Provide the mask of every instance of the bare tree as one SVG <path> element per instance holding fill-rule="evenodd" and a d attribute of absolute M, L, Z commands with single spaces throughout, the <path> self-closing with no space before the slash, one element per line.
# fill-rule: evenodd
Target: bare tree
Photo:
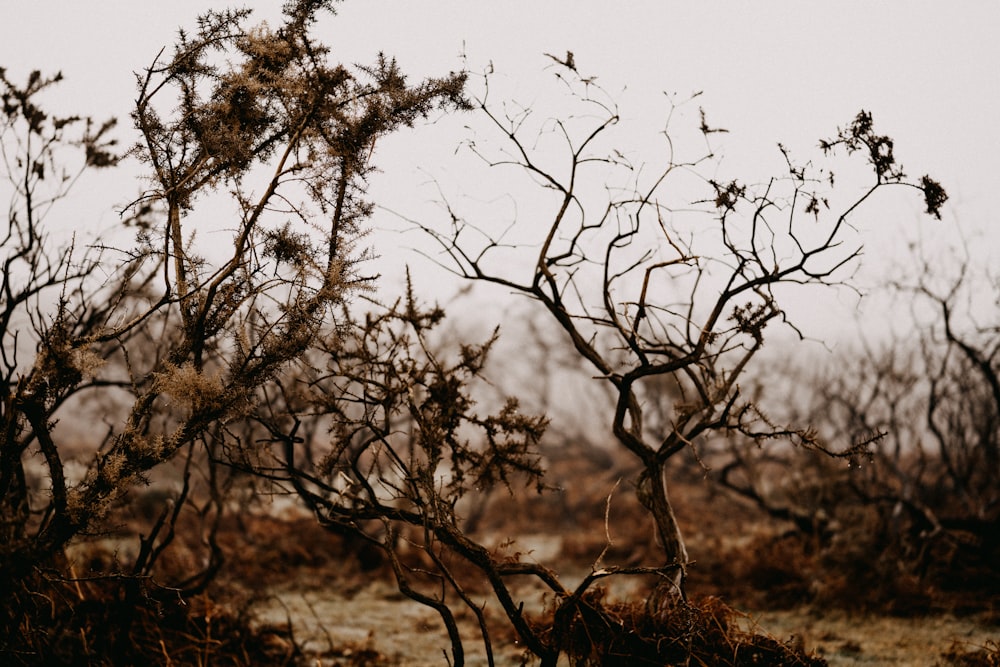
<path fill-rule="evenodd" d="M 849 468 L 783 448 L 754 448 L 738 436 L 726 442 L 727 461 L 717 467 L 715 478 L 774 517 L 789 520 L 822 551 L 824 566 L 852 566 L 850 590 L 843 591 L 855 604 L 892 605 L 894 592 L 907 587 L 933 605 L 936 591 L 948 590 L 955 596 L 969 596 L 968 606 L 990 605 L 1000 585 L 991 565 L 997 555 L 998 490 L 997 439 L 1000 435 L 1000 405 L 997 401 L 998 330 L 987 309 L 974 308 L 975 296 L 996 294 L 995 281 L 972 262 L 967 251 L 959 258 L 939 253 L 931 260 L 921 248 L 915 253 L 905 275 L 919 277 L 892 281 L 885 288 L 909 304 L 912 318 L 907 334 L 875 343 L 842 348 L 824 363 L 791 362 L 754 379 L 754 383 L 778 384 L 772 375 L 780 373 L 792 389 L 772 391 L 767 404 L 780 406 L 781 419 L 811 424 L 821 440 L 871 443 Z"/>
<path fill-rule="evenodd" d="M 986 294 L 998 294 L 996 279 L 972 275 L 975 270 L 967 256 L 961 262 L 951 284 L 942 290 L 930 285 L 931 267 L 924 265 L 919 284 L 902 287 L 930 304 L 938 315 L 921 337 L 928 393 L 925 422 L 951 485 L 951 491 L 964 507 L 966 514 L 988 523 L 998 519 L 997 509 L 1000 505 L 1000 326 L 991 318 L 979 322 L 964 302 L 974 290 L 984 289 Z"/>
<path fill-rule="evenodd" d="M 713 158 L 710 139 L 721 129 L 709 127 L 702 111 L 699 128 L 709 148 L 689 160 L 676 153 L 672 127 L 678 107 L 672 102 L 662 140 L 665 155 L 659 168 L 631 165 L 621 146 L 609 145 L 605 137 L 621 120 L 616 104 L 589 78 L 582 78 L 575 68 L 565 68 L 558 77 L 578 106 L 571 113 L 535 123 L 536 110 L 496 103 L 489 97 L 489 75 L 476 105 L 504 142 L 495 151 L 480 137 L 470 147 L 493 168 L 524 173 L 551 197 L 545 225 L 538 222 L 542 214 L 533 212 L 525 226 L 496 230 L 467 220 L 449 205 L 450 227 L 422 226 L 439 241 L 448 267 L 464 278 L 497 284 L 535 300 L 561 327 L 569 344 L 615 392 L 612 430 L 618 443 L 641 463 L 642 471 L 634 484 L 640 500 L 653 516 L 665 560 L 660 568 L 666 600 L 682 591 L 688 555 L 669 497 L 665 463 L 708 433 L 740 432 L 754 441 L 781 438 L 806 446 L 819 447 L 811 430 L 771 423 L 740 389 L 739 380 L 764 343 L 766 326 L 776 321 L 793 327 L 780 307 L 780 290 L 803 285 L 837 286 L 861 253 L 861 243 L 852 239 L 851 217 L 879 190 L 892 186 L 913 187 L 923 193 L 929 214 L 936 215 L 946 195 L 929 176 L 911 184 L 895 160 L 892 139 L 876 134 L 870 113 L 863 112 L 820 147 L 827 153 L 841 149 L 864 156 L 871 170 L 869 185 L 836 211 L 829 202 L 834 175 L 794 161 L 790 151 L 778 145 L 788 170 L 760 185 L 719 181 L 700 175 Z M 653 401 L 669 399 L 660 386 L 667 377 L 681 398 L 671 401 L 669 420 L 647 416 L 664 413 Z M 564 146 L 561 162 L 541 155 L 536 146 L 556 140 Z M 678 187 L 700 186 L 703 195 L 683 199 L 669 190 L 676 180 Z M 520 274 L 508 259 L 518 251 L 532 258 Z M 596 192 L 607 192 L 607 198 L 595 204 Z"/>

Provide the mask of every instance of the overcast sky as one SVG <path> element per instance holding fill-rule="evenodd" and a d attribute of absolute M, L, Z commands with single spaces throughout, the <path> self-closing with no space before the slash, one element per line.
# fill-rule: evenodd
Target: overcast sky
<path fill-rule="evenodd" d="M 943 224 L 920 220 L 931 236 L 958 223 L 980 252 L 996 261 L 1000 238 L 992 205 L 1000 179 L 1000 39 L 1000 2 L 699 2 L 631 1 L 489 2 L 464 0 L 407 2 L 356 0 L 343 4 L 338 16 L 324 21 L 316 35 L 333 47 L 333 57 L 349 62 L 369 62 L 378 50 L 395 56 L 413 78 L 465 67 L 479 72 L 491 62 L 509 94 L 528 104 L 552 84 L 553 70 L 543 53 L 574 52 L 579 69 L 617 95 L 624 118 L 650 130 L 662 125 L 664 91 L 682 94 L 705 91 L 697 104 L 705 109 L 711 124 L 729 129 L 721 143 L 728 170 L 760 177 L 773 165 L 779 140 L 799 155 L 815 158 L 817 139 L 830 136 L 863 108 L 874 112 L 878 130 L 895 137 L 897 156 L 913 177 L 929 172 L 946 186 L 952 199 Z M 127 115 L 136 90 L 132 73 L 149 64 L 161 48 L 171 45 L 177 25 L 193 26 L 195 16 L 206 7 L 224 7 L 222 2 L 121 0 L 5 2 L 0 27 L 0 63 L 13 78 L 23 78 L 31 69 L 62 70 L 67 80 L 61 88 L 65 110 L 126 119 L 122 140 L 128 140 Z M 462 122 L 446 120 L 417 138 L 386 147 L 379 160 L 386 173 L 374 191 L 389 199 L 392 208 L 413 207 L 437 194 L 427 183 L 428 174 L 457 189 L 462 186 L 450 157 L 462 137 Z M 873 247 L 884 248 L 900 235 L 915 234 L 921 204 L 916 197 L 907 206 L 894 208 L 872 233 Z M 122 192 L 100 193 L 103 202 L 122 203 L 138 190 L 130 184 Z M 277 17 L 281 2 L 254 2 L 262 19 Z M 114 223 L 114 213 L 95 214 L 95 225 Z M 396 267 L 410 257 L 382 251 Z M 376 220 L 378 226 L 392 226 L 387 216 Z"/>

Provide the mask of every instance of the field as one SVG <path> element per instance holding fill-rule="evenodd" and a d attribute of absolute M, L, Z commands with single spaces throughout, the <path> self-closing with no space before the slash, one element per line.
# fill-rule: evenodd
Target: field
<path fill-rule="evenodd" d="M 449 640 L 437 612 L 402 596 L 380 551 L 318 527 L 313 518 L 291 505 L 263 503 L 250 514 L 232 516 L 223 523 L 218 537 L 227 554 L 227 565 L 207 590 L 188 609 L 190 627 L 176 635 L 167 627 L 145 630 L 177 664 L 445 665 L 452 660 Z M 854 586 L 821 566 L 813 548 L 784 523 L 766 519 L 759 512 L 697 477 L 681 475 L 673 490 L 692 558 L 687 589 L 692 604 L 713 610 L 728 605 L 719 623 L 732 623 L 733 631 L 769 637 L 835 667 L 861 665 L 997 665 L 1000 618 L 989 600 L 922 589 L 917 581 L 906 596 L 888 599 L 883 591 Z M 479 518 L 478 537 L 500 556 L 541 563 L 558 571 L 562 582 L 572 589 L 591 569 L 603 550 L 603 565 L 633 565 L 656 556 L 651 533 L 629 492 L 606 473 L 578 474 L 575 485 L 547 495 L 495 493 Z M 539 664 L 523 649 L 485 583 L 470 576 L 469 595 L 481 605 L 490 628 L 495 665 Z M 128 540 L 123 536 L 84 543 L 73 550 L 74 568 L 104 568 L 129 557 Z M 649 579 L 620 576 L 607 579 L 606 601 L 642 601 L 649 592 Z M 458 612 L 468 665 L 489 665 L 473 614 Z M 529 613 L 543 618 L 552 596 L 527 579 L 511 586 Z M 189 567 L 198 547 L 183 540 L 163 566 Z M 222 634 L 228 622 L 240 641 L 230 641 Z M 414 553 L 410 567 L 419 571 L 421 553 Z M 740 662 L 737 655 L 730 664 L 805 664 Z"/>

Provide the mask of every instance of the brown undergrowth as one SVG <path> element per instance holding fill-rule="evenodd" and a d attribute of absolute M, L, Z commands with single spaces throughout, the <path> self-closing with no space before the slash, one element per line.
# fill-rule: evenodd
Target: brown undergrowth
<path fill-rule="evenodd" d="M 942 667 L 1000 667 L 1000 643 L 991 640 L 981 647 L 970 647 L 956 642 L 943 654 Z"/>
<path fill-rule="evenodd" d="M 996 539 L 976 539 L 959 531 L 943 531 L 918 555 L 902 539 L 893 535 L 881 510 L 845 499 L 827 529 L 808 534 L 791 522 L 769 517 L 750 503 L 718 487 L 696 470 L 677 468 L 670 492 L 692 561 L 688 569 L 687 588 L 692 594 L 718 596 L 737 607 L 760 609 L 786 609 L 808 606 L 821 610 L 837 610 L 913 617 L 936 613 L 981 614 L 1000 621 L 1000 574 L 995 565 L 1000 555 L 1000 530 Z M 625 475 L 621 481 L 612 473 L 593 473 L 588 477 L 576 471 L 560 502 L 505 498 L 505 517 L 521 516 L 528 511 L 535 521 L 551 522 L 533 530 L 559 531 L 564 536 L 562 558 L 586 567 L 603 551 L 605 564 L 621 566 L 656 565 L 657 551 L 651 523 L 635 499 Z M 608 528 L 605 532 L 603 502 L 611 495 Z M 493 529 L 514 532 L 515 526 L 497 525 Z M 573 514 L 560 519 L 557 511 L 568 508 Z M 523 502 L 524 508 L 510 507 Z"/>
<path fill-rule="evenodd" d="M 33 666 L 64 665 L 285 665 L 316 664 L 317 655 L 305 655 L 290 617 L 285 623 L 259 623 L 255 607 L 265 599 L 267 587 L 304 579 L 318 580 L 343 592 L 366 585 L 371 564 L 365 551 L 349 540 L 318 528 L 313 520 L 304 516 L 228 515 L 219 521 L 212 538 L 223 553 L 223 566 L 203 591 L 184 594 L 175 583 L 190 575 L 206 557 L 204 517 L 193 511 L 181 513 L 171 540 L 148 574 L 136 574 L 133 568 L 141 534 L 147 534 L 150 526 L 120 517 L 109 522 L 119 528 L 113 533 L 81 538 L 57 564 L 35 570 L 29 578 L 5 584 L 5 623 L 15 631 L 0 643 L 0 664 Z M 321 656 L 325 664 L 352 667 L 386 664 L 378 651 L 364 643 L 348 642 L 329 646 Z"/>
<path fill-rule="evenodd" d="M 780 641 L 767 635 L 743 630 L 737 623 L 738 613 L 716 597 L 707 597 L 692 603 L 678 598 L 653 612 L 644 601 L 616 602 L 606 598 L 606 589 L 598 587 L 590 590 L 569 605 L 564 605 L 551 616 L 535 620 L 550 641 L 560 646 L 575 667 L 604 666 L 602 667 L 697 665 L 708 667 L 741 667 L 747 665 L 779 667 L 817 667 L 827 664 L 823 659 L 807 654 L 804 647 Z"/>
<path fill-rule="evenodd" d="M 816 608 L 912 616 L 944 611 L 988 613 L 997 608 L 993 597 L 958 586 L 974 569 L 955 571 L 952 588 L 936 586 L 931 576 L 944 570 L 941 564 L 918 577 L 879 552 L 879 534 L 861 516 L 852 527 L 860 534 L 849 551 L 836 542 L 798 533 L 789 525 L 761 517 L 753 507 L 714 488 L 702 479 L 682 476 L 672 489 L 693 559 L 686 582 L 691 602 L 676 601 L 653 612 L 646 601 L 650 588 L 622 574 L 602 581 L 570 602 L 552 603 L 532 616 L 533 627 L 577 666 L 665 664 L 737 665 L 821 665 L 823 661 L 791 643 L 745 629 L 754 627 L 736 609 Z M 375 546 L 319 528 L 311 517 L 294 513 L 278 516 L 261 512 L 223 517 L 215 537 L 226 558 L 215 580 L 199 595 L 182 597 L 169 585 L 204 557 L 200 516 L 182 513 L 175 539 L 147 577 L 129 577 L 127 538 L 109 555 L 106 539 L 81 546 L 59 572 L 39 570 L 8 597 L 7 610 L 21 609 L 17 636 L 2 646 L 4 665 L 69 664 L 315 664 L 316 655 L 305 655 L 292 623 L 264 624 L 255 621 L 254 606 L 267 591 L 286 584 L 328 588 L 348 597 L 379 579 L 391 580 L 391 570 Z M 561 550 L 545 563 L 567 574 L 567 584 L 596 565 L 625 568 L 655 564 L 656 552 L 650 524 L 625 483 L 605 473 L 596 473 L 555 494 L 495 495 L 484 509 L 476 535 L 500 544 L 531 532 L 560 536 Z M 348 666 L 397 664 L 370 645 L 330 645 L 323 651 L 323 663 Z M 997 646 L 955 647 L 942 651 L 940 665 L 998 666 Z M 543 555 L 521 550 L 516 540 L 510 548 L 529 561 Z M 516 636 L 498 629 L 493 639 L 514 644 Z M 410 568 L 421 569 L 420 552 L 415 550 Z M 623 595 L 616 582 L 634 583 Z"/>
<path fill-rule="evenodd" d="M 5 665 L 108 665 L 144 664 L 229 666 L 257 664 L 291 665 L 301 656 L 291 626 L 252 624 L 248 608 L 218 603 L 208 594 L 184 599 L 143 579 L 110 576 L 66 581 L 39 572 L 6 602 L 21 612 L 16 632 L 4 643 L 0 654 Z"/>

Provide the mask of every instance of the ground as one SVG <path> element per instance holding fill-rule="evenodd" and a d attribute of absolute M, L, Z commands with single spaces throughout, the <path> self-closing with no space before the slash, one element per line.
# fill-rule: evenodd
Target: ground
<path fill-rule="evenodd" d="M 288 617 L 294 619 L 296 638 L 310 650 L 328 657 L 343 653 L 344 647 L 369 648 L 384 656 L 386 664 L 419 666 L 446 665 L 445 654 L 450 645 L 439 619 L 433 611 L 402 597 L 389 582 L 374 581 L 353 595 L 345 596 L 332 589 L 320 588 L 305 589 L 299 585 L 292 585 L 271 591 L 273 597 L 259 607 L 260 619 L 280 624 Z M 745 627 L 782 639 L 799 638 L 807 650 L 827 660 L 831 667 L 850 667 L 872 665 L 895 665 L 911 667 L 932 667 L 943 664 L 943 654 L 955 644 L 970 652 L 1000 638 L 1000 628 L 979 617 L 957 618 L 951 615 L 916 618 L 858 615 L 835 612 L 822 615 L 809 607 L 771 612 L 746 612 Z M 487 663 L 481 642 L 476 642 L 475 628 L 470 619 L 465 619 L 467 665 L 478 667 Z M 523 650 L 511 642 L 498 642 L 494 648 L 497 666 L 522 665 Z"/>
<path fill-rule="evenodd" d="M 696 480 L 688 479 L 673 489 L 692 558 L 687 590 L 693 600 L 714 595 L 738 611 L 739 627 L 799 646 L 835 667 L 862 665 L 969 666 L 1000 664 L 1000 616 L 987 605 L 947 608 L 948 598 L 934 598 L 936 608 L 907 609 L 902 603 L 890 608 L 854 608 L 842 593 L 833 604 L 809 593 L 823 589 L 822 572 L 797 570 L 806 561 L 796 554 L 797 543 L 787 538 L 787 525 L 766 520 L 749 507 Z M 220 532 L 220 541 L 229 555 L 226 569 L 205 594 L 213 600 L 204 608 L 246 610 L 256 626 L 291 627 L 290 635 L 275 634 L 276 655 L 293 654 L 296 646 L 307 656 L 306 665 L 452 665 L 449 641 L 437 612 L 399 594 L 388 566 L 340 536 L 320 529 L 310 516 L 285 504 L 280 510 L 263 508 L 233 515 Z M 479 538 L 504 553 L 556 568 L 564 585 L 572 588 L 586 575 L 602 551 L 605 565 L 633 565 L 655 558 L 656 546 L 646 518 L 635 510 L 633 497 L 606 474 L 575 484 L 575 491 L 547 496 L 495 494 L 476 530 Z M 492 625 L 495 665 L 532 665 L 487 589 L 471 591 Z M 472 613 L 458 614 L 468 666 L 489 664 Z M 645 583 L 638 578 L 609 579 L 609 598 L 643 600 Z M 547 599 L 538 586 L 520 580 L 514 584 L 529 613 L 543 614 Z M 77 572 L 109 566 L 82 548 L 69 554 Z M 127 537 L 116 548 L 108 538 L 90 544 L 127 561 Z M 969 655 L 982 649 L 990 649 L 977 663 L 946 656 Z M 605 525 L 606 499 L 613 488 L 611 510 Z M 174 559 L 182 564 L 192 559 L 179 549 Z"/>

